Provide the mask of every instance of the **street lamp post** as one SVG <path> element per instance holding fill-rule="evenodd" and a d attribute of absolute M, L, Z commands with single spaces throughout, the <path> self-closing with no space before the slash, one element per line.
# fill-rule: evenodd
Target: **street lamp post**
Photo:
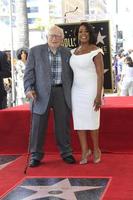
<path fill-rule="evenodd" d="M 15 103 L 15 88 L 14 73 L 14 64 L 13 59 L 14 61 L 13 56 L 14 58 L 13 53 L 13 35 L 12 20 L 12 0 L 9 0 L 9 8 L 10 22 L 10 33 L 11 47 L 11 69 L 12 83 L 12 104 L 14 107 Z"/>
<path fill-rule="evenodd" d="M 69 13 L 73 13 L 78 10 L 78 8 L 77 6 L 74 10 L 65 12 L 64 17 L 64 23 L 68 22 L 67 21 L 67 14 Z"/>

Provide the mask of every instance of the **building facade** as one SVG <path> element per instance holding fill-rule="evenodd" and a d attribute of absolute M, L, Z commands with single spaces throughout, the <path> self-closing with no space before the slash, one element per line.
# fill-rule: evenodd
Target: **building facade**
<path fill-rule="evenodd" d="M 106 0 L 51 0 L 44 0 L 46 1 L 38 0 L 27 0 L 27 7 L 28 19 L 29 29 L 30 47 L 35 45 L 38 44 L 46 42 L 46 38 L 45 36 L 48 28 L 51 24 L 70 23 L 83 21 L 87 20 L 88 21 L 93 21 L 98 20 L 105 19 L 107 14 L 107 4 Z M 15 12 L 16 13 L 15 1 L 18 1 L 16 0 L 0 0 L 0 23 L 1 27 L 5 27 L 1 30 L 3 30 L 4 37 L 6 31 L 7 36 L 5 37 L 10 38 L 9 33 L 10 35 L 10 14 L 12 14 L 12 26 L 14 35 L 14 39 L 16 34 L 15 32 L 16 20 Z M 5 40 L 7 41 L 5 42 L 2 38 L 1 44 L 1 48 L 5 49 L 9 49 L 10 47 L 10 41 Z M 10 2 L 11 2 L 12 8 L 11 10 L 10 6 Z"/>

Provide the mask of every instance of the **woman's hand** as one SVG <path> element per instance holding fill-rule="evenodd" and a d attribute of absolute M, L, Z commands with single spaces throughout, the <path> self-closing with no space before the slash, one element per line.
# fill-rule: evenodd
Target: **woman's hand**
<path fill-rule="evenodd" d="M 93 106 L 95 111 L 98 111 L 100 108 L 102 104 L 102 102 L 101 97 L 96 97 L 94 101 L 94 105 Z"/>

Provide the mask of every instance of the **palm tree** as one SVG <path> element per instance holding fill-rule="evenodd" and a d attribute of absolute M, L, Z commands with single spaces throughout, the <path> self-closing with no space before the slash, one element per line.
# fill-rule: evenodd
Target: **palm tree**
<path fill-rule="evenodd" d="M 17 39 L 16 43 L 17 49 L 23 47 L 24 47 L 28 48 L 29 46 L 29 29 L 28 24 L 27 9 L 26 0 L 16 0 L 16 22 L 17 36 L 16 41 Z"/>

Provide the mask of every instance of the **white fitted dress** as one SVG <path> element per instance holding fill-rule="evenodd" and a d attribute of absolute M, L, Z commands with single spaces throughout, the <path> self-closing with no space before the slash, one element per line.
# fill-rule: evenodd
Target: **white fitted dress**
<path fill-rule="evenodd" d="M 123 66 L 122 71 L 122 75 L 124 75 L 121 87 L 121 96 L 133 96 L 133 67 L 131 67 L 127 64 L 126 64 L 124 65 Z"/>
<path fill-rule="evenodd" d="M 93 61 L 93 59 L 99 52 L 103 53 L 102 49 L 101 50 L 100 48 L 87 53 L 80 55 L 75 55 L 74 53 L 75 49 L 71 50 L 72 55 L 70 59 L 70 65 L 74 73 L 74 77 L 71 94 L 72 94 L 72 112 L 73 116 L 74 128 L 76 130 L 94 130 L 99 128 L 100 118 L 100 110 L 98 111 L 94 111 L 94 107 L 93 106 L 95 97 L 96 99 L 97 89 L 97 77 L 95 65 Z"/>

